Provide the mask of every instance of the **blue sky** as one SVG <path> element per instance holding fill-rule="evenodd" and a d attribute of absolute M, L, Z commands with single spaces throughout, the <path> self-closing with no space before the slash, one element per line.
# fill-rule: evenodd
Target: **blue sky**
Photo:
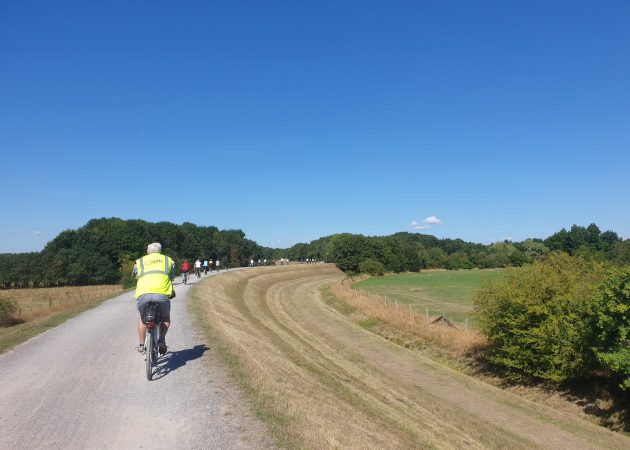
<path fill-rule="evenodd" d="M 545 237 L 565 226 L 596 224 L 630 239 L 630 176 L 630 2 L 620 1 L 184 1 L 23 1 L 0 3 L 0 188 L 4 194 L 0 219 L 0 252 L 37 251 L 64 229 L 79 227 L 93 217 L 118 217 L 239 228 L 260 244 L 281 247 L 339 232 L 385 235 L 400 231 L 414 231 L 484 243 L 510 238 Z"/>

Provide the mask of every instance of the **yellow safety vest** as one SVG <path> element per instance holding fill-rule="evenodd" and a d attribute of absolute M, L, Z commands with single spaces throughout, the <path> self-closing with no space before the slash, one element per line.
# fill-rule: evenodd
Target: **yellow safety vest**
<path fill-rule="evenodd" d="M 135 295 L 135 299 L 142 295 L 151 293 L 156 294 L 162 294 L 170 296 L 172 291 L 172 284 L 170 276 L 174 263 L 170 257 L 157 253 L 152 253 L 141 258 L 136 261 L 138 272 L 138 280 Z"/>

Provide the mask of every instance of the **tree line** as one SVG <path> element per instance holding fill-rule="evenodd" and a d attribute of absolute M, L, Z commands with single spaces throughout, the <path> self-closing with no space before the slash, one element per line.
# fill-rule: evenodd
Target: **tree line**
<path fill-rule="evenodd" d="M 47 244 L 41 252 L 10 254 L 0 254 L 0 288 L 101 284 L 117 284 L 124 278 L 124 272 L 134 260 L 144 255 L 148 244 L 152 242 L 161 242 L 164 252 L 178 262 L 188 259 L 193 261 L 198 258 L 219 259 L 225 267 L 246 266 L 251 258 L 271 258 L 273 250 L 259 245 L 255 242 L 246 238 L 242 230 L 220 230 L 213 226 L 199 226 L 187 222 L 179 225 L 168 222 L 153 223 L 142 220 L 124 220 L 116 218 L 91 219 L 86 225 L 75 230 L 65 230 Z"/>
<path fill-rule="evenodd" d="M 345 273 L 367 272 L 371 273 L 415 271 L 434 268 L 455 269 L 515 267 L 541 260 L 552 252 L 561 251 L 573 255 L 585 255 L 621 264 L 630 264 L 630 239 L 623 240 L 613 231 L 602 232 L 594 223 L 586 227 L 574 225 L 568 230 L 563 229 L 545 239 L 528 239 L 521 242 L 504 241 L 487 245 L 417 233 L 400 232 L 389 236 L 365 236 L 358 234 L 342 233 L 320 238 L 309 243 L 300 243 L 286 249 L 274 249 L 262 246 L 246 238 L 242 230 L 220 230 L 213 226 L 200 226 L 187 222 L 179 225 L 168 222 L 153 223 L 142 220 L 124 220 L 116 218 L 92 219 L 80 229 L 63 231 L 40 252 L 9 254 L 0 254 L 0 288 L 100 284 L 111 284 L 120 282 L 132 262 L 145 253 L 147 243 L 157 241 L 162 243 L 164 252 L 176 260 L 203 258 L 221 259 L 222 266 L 236 267 L 248 265 L 250 260 L 288 258 L 293 261 L 310 259 L 335 263 Z"/>
<path fill-rule="evenodd" d="M 584 255 L 621 264 L 630 264 L 630 239 L 623 240 L 616 232 L 608 231 L 602 232 L 594 223 L 586 227 L 574 225 L 568 230 L 563 229 L 545 239 L 531 238 L 520 242 L 504 241 L 486 245 L 477 243 L 466 242 L 461 239 L 439 239 L 434 236 L 416 233 L 401 232 L 388 236 L 366 236 L 346 233 L 327 236 L 308 243 L 299 243 L 287 249 L 277 249 L 273 251 L 274 258 L 286 257 L 292 260 L 312 259 L 334 263 L 346 273 L 360 273 L 362 266 L 371 272 L 391 272 L 418 271 L 424 269 L 460 269 L 516 267 L 542 260 L 553 252 L 565 252 L 571 255 Z"/>

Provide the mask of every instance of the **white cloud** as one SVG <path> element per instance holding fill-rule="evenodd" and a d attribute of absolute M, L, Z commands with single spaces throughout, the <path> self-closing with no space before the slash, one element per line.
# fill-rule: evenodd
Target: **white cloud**
<path fill-rule="evenodd" d="M 40 235 L 41 233 L 41 231 L 39 230 L 35 230 L 33 234 L 36 235 Z"/>
<path fill-rule="evenodd" d="M 422 230 L 429 229 L 432 227 L 429 225 L 423 225 L 414 220 L 413 219 L 410 225 L 412 229 L 417 230 Z"/>
<path fill-rule="evenodd" d="M 444 221 L 440 219 L 435 216 L 429 216 L 420 223 L 414 219 L 410 225 L 412 229 L 417 230 L 424 230 L 431 229 L 435 225 L 441 225 L 445 223 Z"/>
<path fill-rule="evenodd" d="M 432 216 L 425 218 L 423 221 L 424 224 L 436 225 L 440 224 L 444 224 L 444 221 L 443 221 L 435 216 Z"/>

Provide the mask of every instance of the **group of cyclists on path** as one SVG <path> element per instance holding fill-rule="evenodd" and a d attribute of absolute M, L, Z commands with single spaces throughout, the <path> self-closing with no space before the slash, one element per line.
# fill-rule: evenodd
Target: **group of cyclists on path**
<path fill-rule="evenodd" d="M 156 303 L 162 320 L 160 326 L 160 337 L 158 341 L 158 349 L 160 354 L 165 354 L 168 348 L 166 344 L 165 338 L 171 323 L 170 313 L 171 305 L 171 300 L 176 295 L 173 286 L 173 280 L 175 276 L 175 265 L 174 260 L 162 253 L 161 243 L 155 242 L 148 245 L 146 255 L 136 260 L 133 271 L 137 281 L 135 296 L 140 317 L 137 327 L 139 342 L 137 349 L 141 354 L 145 352 L 145 341 L 147 326 L 144 322 L 145 313 L 148 303 L 152 302 Z M 197 278 L 201 278 L 202 269 L 206 276 L 208 272 L 220 271 L 221 265 L 219 259 L 213 260 L 212 258 L 203 260 L 197 259 L 193 266 Z M 179 266 L 184 284 L 191 269 L 191 264 L 186 258 Z M 271 264 L 275 265 L 277 261 L 259 260 L 258 266 Z M 310 259 L 299 259 L 300 263 L 314 263 L 318 260 Z M 281 258 L 280 265 L 289 264 L 289 258 Z M 249 266 L 255 266 L 255 261 L 251 258 Z"/>
<path fill-rule="evenodd" d="M 173 280 L 175 276 L 175 262 L 169 257 L 162 254 L 162 247 L 160 243 L 155 242 L 148 245 L 146 255 L 136 260 L 133 271 L 137 281 L 135 296 L 140 317 L 137 326 L 139 342 L 137 349 L 141 354 L 145 352 L 145 341 L 147 326 L 144 322 L 146 307 L 149 302 L 157 303 L 159 313 L 162 319 L 160 326 L 160 337 L 158 343 L 159 354 L 165 354 L 168 349 L 165 338 L 171 323 L 170 312 L 171 300 L 176 295 L 173 286 Z M 202 269 L 207 276 L 208 271 L 220 271 L 220 261 L 211 259 L 202 261 L 197 259 L 194 264 L 195 275 L 200 279 Z M 184 280 L 191 269 L 190 262 L 186 259 L 180 264 L 180 271 Z"/>

